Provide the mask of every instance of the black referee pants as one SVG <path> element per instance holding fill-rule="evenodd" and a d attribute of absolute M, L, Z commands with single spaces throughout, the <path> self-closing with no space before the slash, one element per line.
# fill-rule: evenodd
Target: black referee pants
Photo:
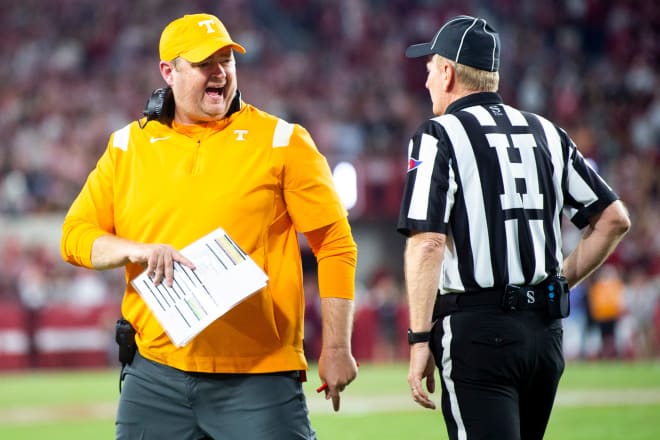
<path fill-rule="evenodd" d="M 564 360 L 562 350 L 562 320 L 550 320 L 543 311 L 534 310 L 505 312 L 496 306 L 459 311 L 437 320 L 432 331 L 430 346 L 440 372 L 442 387 L 442 409 L 450 440 L 531 440 L 542 439 L 549 419 L 559 381 L 564 369 Z"/>

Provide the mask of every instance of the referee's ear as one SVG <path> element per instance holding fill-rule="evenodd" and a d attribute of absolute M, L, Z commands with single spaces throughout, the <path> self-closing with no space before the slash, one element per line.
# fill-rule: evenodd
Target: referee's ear
<path fill-rule="evenodd" d="M 443 81 L 444 91 L 447 92 L 451 91 L 454 87 L 456 79 L 456 71 L 454 67 L 451 63 L 444 59 L 440 60 L 441 64 L 441 69 Z"/>

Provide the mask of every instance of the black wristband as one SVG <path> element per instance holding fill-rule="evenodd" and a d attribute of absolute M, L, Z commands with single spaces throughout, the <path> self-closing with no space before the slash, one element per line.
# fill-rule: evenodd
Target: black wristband
<path fill-rule="evenodd" d="M 407 331 L 407 336 L 409 345 L 412 345 L 418 343 L 425 342 L 429 342 L 430 338 L 430 332 L 413 332 L 409 327 Z"/>

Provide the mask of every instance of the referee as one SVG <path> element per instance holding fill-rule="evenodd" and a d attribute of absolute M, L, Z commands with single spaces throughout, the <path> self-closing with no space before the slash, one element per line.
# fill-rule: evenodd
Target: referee
<path fill-rule="evenodd" d="M 397 230 L 407 237 L 404 267 L 410 312 L 408 339 L 411 346 L 408 380 L 414 400 L 423 407 L 434 409 L 436 404 L 428 397 L 435 390 L 434 370 L 439 367 L 442 390 L 441 405 L 450 439 L 543 439 L 564 365 L 561 318 L 568 316 L 568 290 L 593 272 L 609 256 L 630 227 L 628 215 L 618 197 L 585 160 L 565 131 L 542 117 L 507 106 L 498 94 L 500 42 L 498 34 L 485 19 L 458 15 L 442 26 L 430 42 L 407 47 L 406 57 L 428 57 L 426 84 L 436 117 L 422 123 L 408 145 L 408 169 Z M 562 210 L 584 234 L 574 250 L 567 256 L 562 255 L 560 220 Z"/>

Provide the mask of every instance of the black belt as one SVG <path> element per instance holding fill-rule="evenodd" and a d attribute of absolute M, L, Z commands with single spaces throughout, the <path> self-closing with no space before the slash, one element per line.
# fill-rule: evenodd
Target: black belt
<path fill-rule="evenodd" d="M 545 286 L 540 285 L 534 286 L 517 286 L 509 285 L 502 289 L 486 289 L 478 291 L 443 294 L 438 293 L 434 309 L 434 319 L 459 311 L 469 308 L 486 307 L 491 307 L 495 306 L 507 311 L 532 310 L 547 310 L 548 306 Z"/>
<path fill-rule="evenodd" d="M 185 372 L 187 375 L 199 378 L 208 379 L 216 379 L 220 380 L 225 379 L 232 379 L 249 376 L 277 376 L 288 377 L 300 382 L 306 382 L 306 372 L 303 370 L 294 370 L 292 371 L 271 372 L 261 373 L 219 373 L 197 372 Z"/>

